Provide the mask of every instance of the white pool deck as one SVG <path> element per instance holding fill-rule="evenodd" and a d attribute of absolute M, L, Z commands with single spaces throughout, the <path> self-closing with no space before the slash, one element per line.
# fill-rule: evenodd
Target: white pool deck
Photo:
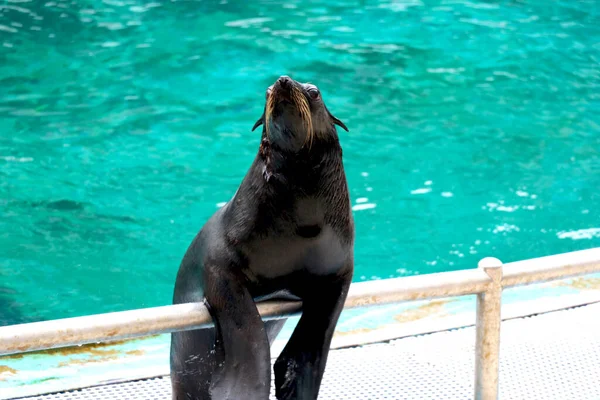
<path fill-rule="evenodd" d="M 473 399 L 474 342 L 474 326 L 421 335 L 413 335 L 390 341 L 348 348 L 331 350 L 319 400 L 344 400 L 413 399 L 418 400 Z M 500 362 L 500 399 L 529 400 L 553 400 L 600 399 L 600 302 L 592 304 L 503 321 L 501 329 Z M 26 398 L 44 400 L 73 399 L 170 400 L 170 380 L 164 375 L 146 379 L 87 387 L 72 391 L 42 395 Z"/>

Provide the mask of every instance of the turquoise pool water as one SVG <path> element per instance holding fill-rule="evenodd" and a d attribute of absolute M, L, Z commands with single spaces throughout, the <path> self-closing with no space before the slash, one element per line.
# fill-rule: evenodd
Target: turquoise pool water
<path fill-rule="evenodd" d="M 600 5 L 595 1 L 417 1 L 240 1 L 48 1 L 6 0 L 0 6 L 0 325 L 169 304 L 175 274 L 184 250 L 207 218 L 234 193 L 257 149 L 259 134 L 249 130 L 262 111 L 265 88 L 281 74 L 320 85 L 330 109 L 351 128 L 349 133 L 340 132 L 356 219 L 356 281 L 470 268 L 482 257 L 493 255 L 507 261 L 600 246 Z"/>

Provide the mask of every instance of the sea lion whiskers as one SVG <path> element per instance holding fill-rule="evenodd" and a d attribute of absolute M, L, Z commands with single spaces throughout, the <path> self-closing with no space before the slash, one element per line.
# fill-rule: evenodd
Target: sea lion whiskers
<path fill-rule="evenodd" d="M 314 133 L 312 121 L 312 116 L 309 104 L 304 94 L 300 89 L 295 86 L 292 87 L 291 95 L 292 99 L 298 110 L 303 121 L 306 131 L 306 136 L 305 143 L 309 142 L 309 149 L 312 145 Z"/>
<path fill-rule="evenodd" d="M 290 99 L 293 104 L 298 110 L 306 131 L 305 143 L 309 142 L 309 147 L 311 147 L 313 142 L 314 134 L 311 111 L 310 106 L 303 92 L 297 86 L 292 86 L 290 92 Z M 267 100 L 265 108 L 264 117 L 257 122 L 253 128 L 254 130 L 260 123 L 264 123 L 267 137 L 269 137 L 272 123 L 272 115 L 276 106 L 275 98 L 278 94 L 274 91 L 270 91 L 267 96 Z"/>
<path fill-rule="evenodd" d="M 266 106 L 265 108 L 264 121 L 265 128 L 267 139 L 269 136 L 269 134 L 271 122 L 271 117 L 275 107 L 275 104 L 273 92 L 272 92 L 268 94 Z"/>

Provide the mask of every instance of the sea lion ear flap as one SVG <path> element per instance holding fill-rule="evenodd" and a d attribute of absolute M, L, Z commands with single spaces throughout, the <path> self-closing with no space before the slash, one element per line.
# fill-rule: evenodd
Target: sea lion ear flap
<path fill-rule="evenodd" d="M 264 117 L 264 113 L 256 122 L 252 128 L 251 131 L 253 131 L 258 127 L 263 124 Z"/>
<path fill-rule="evenodd" d="M 342 128 L 347 132 L 349 132 L 349 131 L 346 125 L 340 120 L 334 116 L 330 113 L 329 114 L 331 118 L 334 123 Z"/>

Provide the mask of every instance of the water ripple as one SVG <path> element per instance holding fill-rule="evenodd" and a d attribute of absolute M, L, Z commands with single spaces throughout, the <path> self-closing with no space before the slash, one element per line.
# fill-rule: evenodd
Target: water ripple
<path fill-rule="evenodd" d="M 281 73 L 319 85 L 330 111 L 348 125 L 351 132 L 339 131 L 356 223 L 356 280 L 472 268 L 485 253 L 509 261 L 600 245 L 600 237 L 593 223 L 600 220 L 600 179 L 599 54 L 600 14 L 594 2 L 559 2 L 550 7 L 542 0 L 519 3 L 485 2 L 469 0 L 399 1 L 381 0 L 360 6 L 343 0 L 308 6 L 300 2 L 276 0 L 235 3 L 170 1 L 144 2 L 117 0 L 76 2 L 7 0 L 0 4 L 0 272 L 2 284 L 19 294 L 20 305 L 11 318 L 68 316 L 169 303 L 175 271 L 185 249 L 203 223 L 234 194 L 259 146 L 259 133 L 249 130 L 264 109 L 264 91 Z M 67 299 L 56 297 L 56 282 L 71 296 Z M 138 291 L 126 290 L 131 281 L 145 282 Z M 3 293 L 2 305 L 11 304 L 13 292 Z"/>

